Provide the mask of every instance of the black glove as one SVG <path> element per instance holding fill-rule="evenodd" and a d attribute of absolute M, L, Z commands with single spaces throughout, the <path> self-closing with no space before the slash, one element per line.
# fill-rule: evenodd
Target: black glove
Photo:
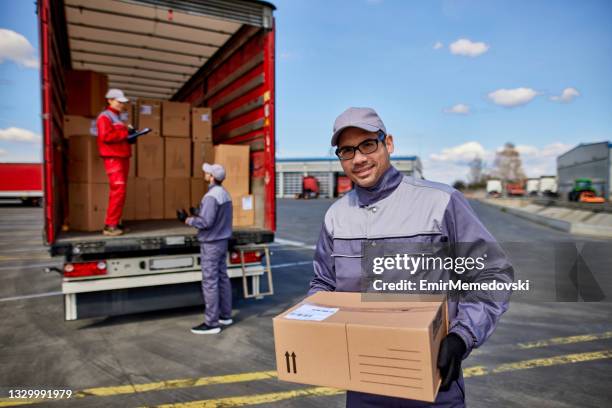
<path fill-rule="evenodd" d="M 137 129 L 133 128 L 132 125 L 128 125 L 128 136 L 127 140 L 129 144 L 135 144 L 137 139 L 137 137 L 133 137 L 131 136 L 137 132 Z"/>
<path fill-rule="evenodd" d="M 190 207 L 190 214 L 193 216 L 198 216 L 199 214 L 198 209 L 195 207 Z"/>
<path fill-rule="evenodd" d="M 187 212 L 183 209 L 176 211 L 178 220 L 184 223 L 188 216 Z"/>
<path fill-rule="evenodd" d="M 466 351 L 466 346 L 462 338 L 456 334 L 450 333 L 442 340 L 438 356 L 437 366 L 440 370 L 442 381 L 440 387 L 440 391 L 447 391 L 450 387 L 452 383 L 458 379 L 461 372 L 461 364 L 463 356 Z"/>

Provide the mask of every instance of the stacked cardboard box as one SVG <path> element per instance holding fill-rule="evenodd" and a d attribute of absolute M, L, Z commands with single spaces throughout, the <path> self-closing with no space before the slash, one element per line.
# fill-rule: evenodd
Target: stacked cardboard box
<path fill-rule="evenodd" d="M 249 195 L 249 157 L 250 147 L 247 145 L 225 145 L 221 144 L 214 147 L 214 162 L 223 165 L 226 171 L 226 178 L 223 183 L 224 188 L 229 192 L 233 202 L 233 227 L 239 227 L 252 226 L 254 223 L 254 200 L 252 195 Z"/>
<path fill-rule="evenodd" d="M 65 77 L 66 93 L 67 97 L 66 102 L 67 113 L 70 115 L 75 115 L 87 117 L 96 117 L 105 107 L 105 95 L 108 89 L 108 78 L 106 75 L 92 71 L 84 70 L 68 70 Z"/>

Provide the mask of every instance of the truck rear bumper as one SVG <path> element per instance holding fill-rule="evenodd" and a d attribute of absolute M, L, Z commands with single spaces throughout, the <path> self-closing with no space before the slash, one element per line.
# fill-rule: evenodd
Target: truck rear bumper
<path fill-rule="evenodd" d="M 149 275 L 69 281 L 63 281 L 61 290 L 64 294 L 65 320 L 73 320 L 87 318 L 118 315 L 199 305 L 203 303 L 200 286 L 202 278 L 200 270 Z M 246 276 L 253 278 L 253 287 L 259 288 L 260 277 L 264 272 L 263 265 L 246 266 Z M 242 270 L 238 268 L 228 268 L 228 275 L 232 278 L 242 277 Z"/>

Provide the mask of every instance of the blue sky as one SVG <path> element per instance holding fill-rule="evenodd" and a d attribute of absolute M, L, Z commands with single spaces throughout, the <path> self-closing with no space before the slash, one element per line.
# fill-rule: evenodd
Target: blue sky
<path fill-rule="evenodd" d="M 612 1 L 424 1 L 356 0 L 349 1 L 277 0 L 275 14 L 277 25 L 277 151 L 279 157 L 322 156 L 330 154 L 329 139 L 334 118 L 348 106 L 371 106 L 379 112 L 389 132 L 395 136 L 397 155 L 417 154 L 423 160 L 425 177 L 450 182 L 467 174 L 466 162 L 477 155 L 492 163 L 495 150 L 508 141 L 515 143 L 521 152 L 528 176 L 554 172 L 556 156 L 577 144 L 612 139 Z M 40 135 L 38 72 L 3 57 L 0 66 L 0 129 L 19 127 Z M 37 50 L 37 33 L 33 2 L 0 1 L 0 29 L 8 29 L 24 35 Z M 39 146 L 31 142 L 11 142 L 0 139 L 1 160 L 37 158 Z M 565 91 L 565 100 L 550 100 Z"/>

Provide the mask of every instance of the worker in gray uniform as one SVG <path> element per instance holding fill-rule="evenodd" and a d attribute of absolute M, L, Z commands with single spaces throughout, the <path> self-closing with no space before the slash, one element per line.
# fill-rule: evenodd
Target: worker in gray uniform
<path fill-rule="evenodd" d="M 232 292 L 231 285 L 227 272 L 227 264 L 228 242 L 232 234 L 232 202 L 229 193 L 223 188 L 222 183 L 226 176 L 224 167 L 218 164 L 212 164 L 204 163 L 203 168 L 206 181 L 210 184 L 208 192 L 204 196 L 195 215 L 187 217 L 186 212 L 179 216 L 185 223 L 198 229 L 197 237 L 200 245 L 202 276 L 202 289 L 205 305 L 205 319 L 203 323 L 191 329 L 194 334 L 215 334 L 221 332 L 221 326 L 227 326 L 233 323 L 231 316 L 232 306 Z"/>
<path fill-rule="evenodd" d="M 488 257 L 484 270 L 465 273 L 461 278 L 473 282 L 512 282 L 514 278 L 513 268 L 499 245 L 478 219 L 465 198 L 460 192 L 446 185 L 403 175 L 390 164 L 390 156 L 394 148 L 393 137 L 389 134 L 377 113 L 372 108 L 350 108 L 338 116 L 334 124 L 331 145 L 337 147 L 336 152 L 345 173 L 355 184 L 355 188 L 332 205 L 327 211 L 314 255 L 314 278 L 310 284 L 309 294 L 321 291 L 361 292 L 362 288 L 361 261 L 364 256 L 363 248 L 369 245 L 405 247 L 405 253 L 416 245 L 441 243 L 455 245 L 454 256 L 475 257 L 486 251 Z M 476 301 L 463 298 L 448 298 L 449 333 L 441 343 L 437 363 L 442 380 L 440 391 L 434 403 L 347 391 L 347 407 L 464 407 L 465 394 L 461 363 L 475 347 L 480 347 L 493 332 L 500 317 L 508 308 L 509 293 L 500 293 L 495 297 Z"/>

